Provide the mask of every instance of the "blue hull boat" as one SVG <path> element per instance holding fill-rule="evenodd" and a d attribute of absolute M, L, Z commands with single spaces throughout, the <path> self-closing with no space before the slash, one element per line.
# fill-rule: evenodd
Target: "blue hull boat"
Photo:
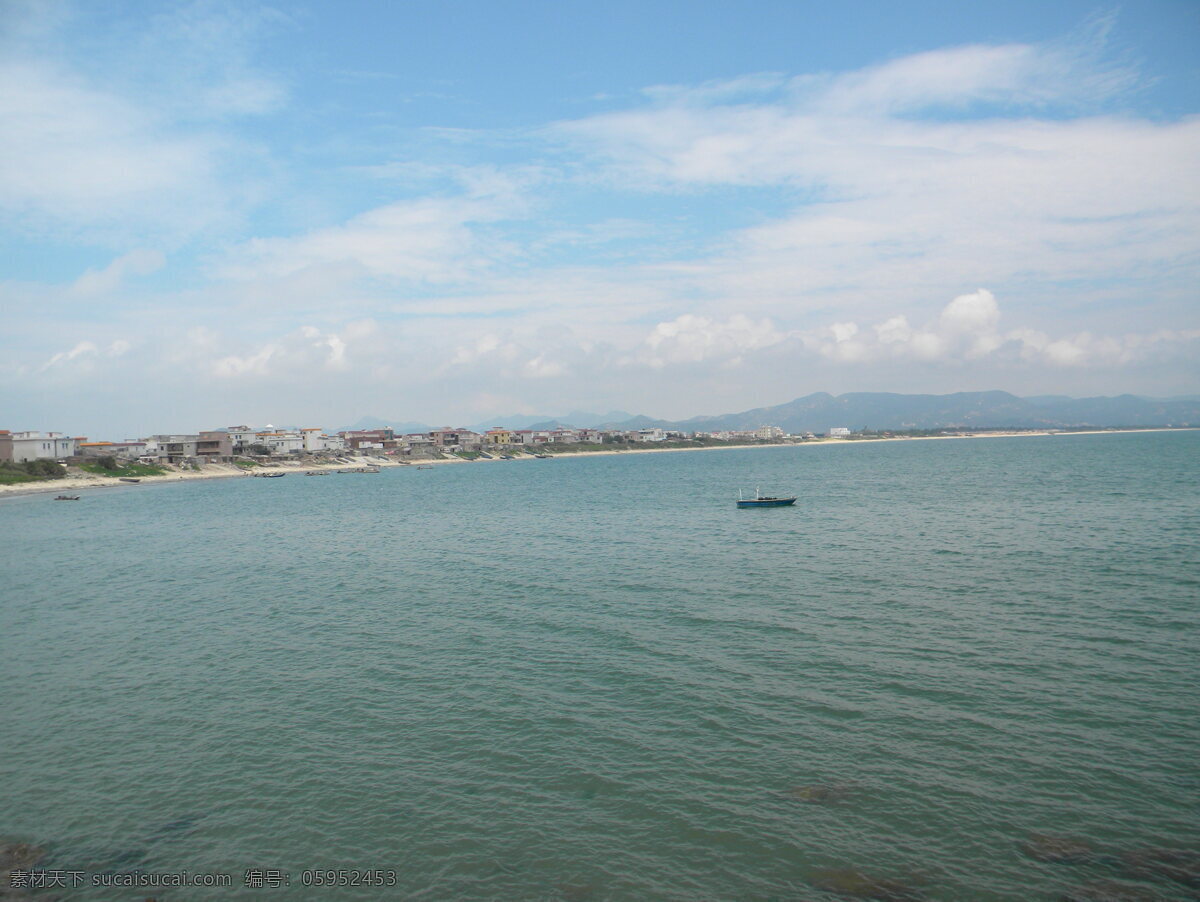
<path fill-rule="evenodd" d="M 736 503 L 738 508 L 753 508 L 790 506 L 795 504 L 797 497 L 763 496 L 760 489 L 756 489 L 755 497 L 748 499 L 742 498 L 739 490 L 739 497 Z"/>
<path fill-rule="evenodd" d="M 760 497 L 752 499 L 737 500 L 737 508 L 777 507 L 794 505 L 797 499 L 796 497 Z"/>

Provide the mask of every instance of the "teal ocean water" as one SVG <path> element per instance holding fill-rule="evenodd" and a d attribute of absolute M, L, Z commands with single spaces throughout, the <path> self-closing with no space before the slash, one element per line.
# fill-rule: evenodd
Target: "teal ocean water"
<path fill-rule="evenodd" d="M 1200 840 L 1200 522 L 1200 432 L 862 444 L 491 463 L 317 478 L 221 480 L 85 492 L 79 504 L 53 504 L 45 494 L 0 501 L 0 835 L 46 845 L 47 866 L 96 872 L 229 872 L 233 889 L 55 891 L 62 899 L 274 899 L 1053 900 L 1113 880 L 1148 899 L 1196 899 Z M 393 888 L 305 888 L 306 869 L 392 869 Z M 736 490 L 799 493 L 794 509 L 736 510 Z M 289 887 L 254 890 L 242 886 L 248 868 L 288 871 Z"/>

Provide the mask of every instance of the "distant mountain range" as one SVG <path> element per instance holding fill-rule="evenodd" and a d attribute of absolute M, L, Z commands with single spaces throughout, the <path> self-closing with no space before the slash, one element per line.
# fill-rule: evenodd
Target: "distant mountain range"
<path fill-rule="evenodd" d="M 947 427 L 1043 427 L 1200 425 L 1200 402 L 1193 400 L 1156 400 L 1129 395 L 1076 399 L 1063 396 L 1046 396 L 1024 399 L 1003 391 L 953 393 L 948 395 L 909 395 L 890 393 L 850 393 L 837 396 L 819 392 L 779 405 L 717 416 L 700 416 L 677 422 L 640 418 L 621 425 L 630 428 L 658 427 L 691 431 L 750 430 L 763 425 L 778 425 L 788 433 L 825 432 L 836 425 L 855 429 L 923 429 Z"/>
<path fill-rule="evenodd" d="M 370 416 L 364 416 L 351 425 L 334 430 L 336 432 L 383 429 L 390 428 L 399 434 L 410 433 L 420 433 L 427 432 L 432 428 L 426 424 L 412 421 L 392 421 Z"/>
<path fill-rule="evenodd" d="M 517 429 L 547 429 L 564 426 L 628 429 L 657 427 L 685 431 L 751 430 L 766 425 L 777 425 L 789 433 L 826 432 L 834 426 L 891 430 L 957 427 L 991 428 L 1006 427 L 1035 428 L 1143 426 L 1200 426 L 1200 395 L 1157 400 L 1131 395 L 1075 399 L 1067 396 L 1050 395 L 1022 398 L 1000 390 L 933 395 L 884 393 L 812 394 L 783 404 L 715 416 L 700 416 L 676 422 L 618 411 L 597 414 L 575 411 L 561 417 L 520 415 L 493 418 L 467 427 L 479 433 L 496 426 Z M 393 428 L 398 432 L 425 432 L 430 428 L 424 424 L 390 422 L 366 416 L 349 429 Z"/>
<path fill-rule="evenodd" d="M 611 411 L 605 414 L 598 414 L 580 411 L 573 411 L 560 417 L 543 414 L 535 415 L 515 415 L 495 417 L 464 427 L 482 433 L 492 428 L 501 427 L 512 429 L 551 429 L 564 426 L 585 427 L 595 427 L 605 423 L 629 420 L 634 416 L 626 411 Z M 365 430 L 387 428 L 393 428 L 397 433 L 428 432 L 432 427 L 423 423 L 390 421 L 368 416 L 360 419 L 352 425 L 336 431 Z"/>

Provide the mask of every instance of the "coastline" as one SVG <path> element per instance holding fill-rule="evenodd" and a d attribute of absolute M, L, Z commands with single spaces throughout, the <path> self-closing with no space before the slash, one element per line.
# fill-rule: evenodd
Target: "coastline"
<path fill-rule="evenodd" d="M 360 462 L 329 464 L 308 464 L 292 463 L 244 469 L 231 464 L 208 464 L 200 471 L 174 471 L 158 476 L 141 477 L 138 484 L 123 483 L 120 478 L 95 475 L 75 475 L 43 482 L 0 485 L 0 499 L 26 495 L 107 488 L 133 488 L 139 484 L 160 484 L 220 478 L 252 478 L 257 473 L 279 473 L 302 475 L 311 472 L 353 471 L 367 465 L 391 468 L 418 465 L 443 465 L 502 462 L 500 458 L 471 460 L 456 458 L 400 462 L 383 458 L 369 458 Z M 1082 431 L 1014 431 L 980 433 L 963 435 L 902 436 L 856 439 L 836 438 L 790 443 L 756 444 L 734 444 L 687 448 L 644 448 L 552 453 L 551 458 L 603 456 L 789 447 L 823 447 L 888 442 L 1025 437 L 1045 437 L 1154 432 L 1196 431 L 1200 427 L 1158 428 L 1151 427 L 1134 429 L 1101 429 Z M 523 455 L 511 460 L 536 460 L 533 456 Z"/>
<path fill-rule="evenodd" d="M 223 478 L 253 478 L 255 473 L 282 473 L 294 475 L 301 475 L 312 472 L 354 471 L 368 465 L 387 467 L 397 467 L 405 465 L 394 461 L 373 460 L 363 462 L 330 464 L 285 464 L 244 469 L 231 464 L 216 463 L 208 464 L 198 471 L 172 471 L 163 475 L 139 477 L 139 482 L 135 484 L 124 482 L 118 477 L 94 475 L 74 475 L 42 482 L 0 485 L 0 499 L 22 495 L 106 488 L 135 488 L 139 485 L 148 485 Z M 435 461 L 432 463 L 444 463 L 449 461 Z"/>

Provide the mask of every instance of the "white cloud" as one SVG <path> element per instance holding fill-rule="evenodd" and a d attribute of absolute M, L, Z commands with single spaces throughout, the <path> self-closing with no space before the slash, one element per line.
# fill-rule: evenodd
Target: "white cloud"
<path fill-rule="evenodd" d="M 265 342 L 244 354 L 228 354 L 214 357 L 203 355 L 212 374 L 223 379 L 255 378 L 266 379 L 296 378 L 305 381 L 331 373 L 347 372 L 355 367 L 347 352 L 355 353 L 377 333 L 377 325 L 371 321 L 348 323 L 341 332 L 325 331 L 313 326 L 305 326 L 279 338 Z M 200 347 L 211 352 L 215 346 L 207 333 L 198 336 Z M 378 358 L 377 349 L 371 349 L 363 357 L 366 364 Z"/>
<path fill-rule="evenodd" d="M 561 363 L 550 360 L 544 355 L 539 355 L 525 362 L 522 368 L 522 374 L 532 378 L 549 378 L 561 376 L 565 373 L 565 368 Z"/>
<path fill-rule="evenodd" d="M 1000 308 L 992 292 L 982 289 L 953 298 L 925 328 L 912 328 L 906 315 L 895 315 L 873 326 L 869 333 L 853 322 L 839 322 L 815 330 L 791 332 L 788 336 L 808 351 L 838 362 L 857 363 L 902 360 L 930 363 L 961 364 L 985 359 L 1022 360 L 1054 367 L 1104 367 L 1135 363 L 1172 346 L 1177 347 L 1200 339 L 1200 329 L 1099 336 L 1086 332 L 1055 338 L 1030 328 L 1000 329 Z"/>
<path fill-rule="evenodd" d="M 115 244 L 154 235 L 156 243 L 169 244 L 230 221 L 257 193 L 253 185 L 262 167 L 262 150 L 234 137 L 229 118 L 277 111 L 287 94 L 280 81 L 248 64 L 259 34 L 283 17 L 267 7 L 187 1 L 148 15 L 103 14 L 79 3 L 8 4 L 0 40 L 0 211 L 23 226 Z"/>
<path fill-rule="evenodd" d="M 137 249 L 115 259 L 107 266 L 99 270 L 89 270 L 79 277 L 72 286 L 72 291 L 77 294 L 92 295 L 108 293 L 118 288 L 127 277 L 147 275 L 157 271 L 165 265 L 165 257 L 160 251 L 147 249 Z"/>
<path fill-rule="evenodd" d="M 151 114 L 117 96 L 95 89 L 48 66 L 11 60 L 0 64 L 0 119 L 5 137 L 0 143 L 0 210 L 74 228 L 105 223 L 119 223 L 122 234 L 128 229 L 127 220 L 186 232 L 205 225 L 224 213 L 224 194 L 215 177 L 216 158 L 222 149 L 220 140 L 203 134 L 172 134 Z M 187 210 L 187 224 L 181 216 L 181 210 Z"/>
<path fill-rule="evenodd" d="M 1122 280 L 1132 293 L 1179 298 L 1194 281 L 1198 261 L 1192 236 L 1200 230 L 1200 170 L 1195 164 L 1195 148 L 1200 145 L 1200 117 L 1161 120 L 1097 114 L 1095 104 L 1135 88 L 1136 71 L 1102 62 L 1102 36 L 1054 45 L 969 46 L 908 56 L 857 72 L 795 79 L 785 91 L 766 78 L 749 94 L 744 84 L 730 86 L 732 102 L 708 85 L 696 92 L 659 92 L 658 104 L 559 124 L 553 133 L 596 163 L 595 173 L 613 187 L 669 192 L 768 187 L 791 209 L 737 232 L 693 264 L 688 281 L 731 309 L 784 321 L 837 303 L 867 315 L 984 279 L 997 286 L 1049 286 Z M 970 116 L 933 115 L 946 109 L 972 111 Z M 1056 116 L 1038 116 L 1052 106 Z"/>
<path fill-rule="evenodd" d="M 55 353 L 39 367 L 37 372 L 42 373 L 56 369 L 62 369 L 70 365 L 84 373 L 92 372 L 94 362 L 99 358 L 115 358 L 123 356 L 131 349 L 131 343 L 123 339 L 117 339 L 103 348 L 89 340 L 81 341 L 66 351 Z"/>
<path fill-rule="evenodd" d="M 74 230 L 114 248 L 112 261 L 63 286 L 0 283 L 0 303 L 17 307 L 1 372 L 89 387 L 96 371 L 236 394 L 246 385 L 270 395 L 284 383 L 306 398 L 376 382 L 386 400 L 403 385 L 422 398 L 508 397 L 511 410 L 557 391 L 573 406 L 590 396 L 601 406 L 652 404 L 661 391 L 703 412 L 721 391 L 788 396 L 796 385 L 834 389 L 855 378 L 866 388 L 930 376 L 923 388 L 952 388 L 971 378 L 1052 391 L 1151 370 L 1181 393 L 1196 365 L 1178 363 L 1194 348 L 1200 223 L 1200 117 L 1154 118 L 1108 113 L 1138 88 L 1136 70 L 1104 62 L 1101 40 L 959 47 L 914 54 L 851 72 L 798 76 L 762 73 L 692 86 L 647 88 L 640 107 L 517 134 L 425 129 L 396 141 L 394 122 L 324 137 L 304 160 L 233 138 L 243 116 L 287 111 L 288 83 L 253 65 L 252 37 L 262 27 L 291 27 L 266 10 L 182 4 L 151 17 L 128 67 L 91 66 L 59 53 L 7 55 L 0 106 L 0 208 L 22 233 L 30 223 Z M 231 174 L 245 159 L 300 189 L 261 220 L 237 218 L 248 177 Z M 155 246 L 170 251 L 169 289 L 119 291 L 168 263 Z M 230 226 L 190 249 L 159 235 L 206 227 Z M 477 163 L 500 145 L 510 163 Z M 207 270 L 192 270 L 190 250 L 206 254 Z M 106 317 L 70 318 L 85 305 Z M 263 224 L 294 223 L 295 235 Z M 52 21 L 38 40 L 54 42 Z"/>
<path fill-rule="evenodd" d="M 712 359 L 740 359 L 740 354 L 769 347 L 782 341 L 784 337 L 769 320 L 755 321 L 743 315 L 736 314 L 723 321 L 685 313 L 671 321 L 658 323 L 644 341 L 645 347 L 638 358 L 657 369 L 671 364 L 697 363 Z"/>
<path fill-rule="evenodd" d="M 982 288 L 973 293 L 962 295 L 955 298 L 945 307 L 940 316 L 940 322 L 944 330 L 951 333 L 976 333 L 993 331 L 999 319 L 999 308 L 991 292 Z"/>
<path fill-rule="evenodd" d="M 1104 63 L 1099 54 L 1103 44 L 1102 36 L 1094 34 L 1090 40 L 1049 44 L 970 45 L 918 53 L 819 82 L 816 90 L 804 90 L 812 82 L 803 78 L 795 84 L 801 96 L 809 95 L 820 108 L 838 115 L 872 113 L 902 114 L 939 108 L 961 110 L 980 103 L 1003 108 L 1061 106 L 1077 107 L 1102 101 L 1136 88 L 1138 75 L 1132 67 Z"/>
<path fill-rule="evenodd" d="M 369 277 L 442 283 L 471 279 L 511 252 L 508 244 L 482 236 L 477 227 L 518 213 L 510 198 L 432 198 L 394 203 L 362 213 L 341 225 L 318 229 L 296 237 L 254 239 L 234 251 L 231 262 L 220 268 L 224 276 L 241 279 L 284 276 L 311 268 L 347 267 Z"/>

